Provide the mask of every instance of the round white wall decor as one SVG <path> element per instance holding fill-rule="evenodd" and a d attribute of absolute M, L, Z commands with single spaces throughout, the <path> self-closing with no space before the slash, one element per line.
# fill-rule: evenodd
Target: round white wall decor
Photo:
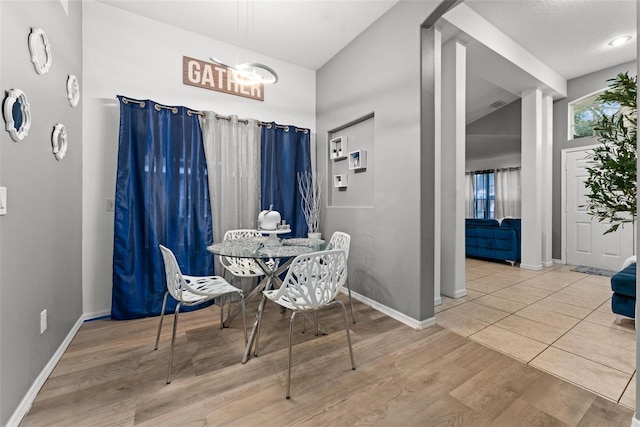
<path fill-rule="evenodd" d="M 17 142 L 21 141 L 27 136 L 31 123 L 31 117 L 30 106 L 24 92 L 18 88 L 9 90 L 3 106 L 3 113 L 6 125 L 6 129 L 9 133 L 12 139 Z"/>
<path fill-rule="evenodd" d="M 67 97 L 71 106 L 76 107 L 79 101 L 80 95 L 80 91 L 78 79 L 75 75 L 69 75 L 67 82 Z"/>
<path fill-rule="evenodd" d="M 67 138 L 67 133 L 66 128 L 63 124 L 59 123 L 54 126 L 54 129 L 51 140 L 52 141 L 53 153 L 57 160 L 61 160 L 65 157 L 68 145 Z"/>
<path fill-rule="evenodd" d="M 38 74 L 46 74 L 50 69 L 52 60 L 51 51 L 51 47 L 46 34 L 42 29 L 34 27 L 33 26 L 28 40 L 29 44 L 29 49 L 31 57 L 31 61 L 34 65 L 35 69 Z M 41 53 L 44 53 L 44 58 L 39 57 Z"/>

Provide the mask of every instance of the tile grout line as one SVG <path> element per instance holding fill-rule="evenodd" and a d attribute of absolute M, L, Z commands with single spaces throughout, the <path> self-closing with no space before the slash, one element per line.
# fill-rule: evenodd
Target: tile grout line
<path fill-rule="evenodd" d="M 593 309 L 585 316 L 579 319 L 576 324 L 571 327 L 561 335 L 557 338 L 550 344 L 543 343 L 539 341 L 516 332 L 503 328 L 496 324 L 500 321 L 511 316 L 515 315 L 519 312 L 529 307 L 538 302 L 551 297 L 572 285 L 576 284 L 582 280 L 586 279 L 591 275 L 585 275 L 585 277 L 580 278 L 576 280 L 572 281 L 561 288 L 557 290 L 552 292 L 546 296 L 539 299 L 529 304 L 516 301 L 515 302 L 523 304 L 526 306 L 516 311 L 517 312 L 510 313 L 505 317 L 494 322 L 484 322 L 489 324 L 488 325 L 469 335 L 467 337 L 471 339 L 471 336 L 476 334 L 483 330 L 487 329 L 490 326 L 494 325 L 499 328 L 505 331 L 509 332 L 514 333 L 523 337 L 542 344 L 547 346 L 545 348 L 532 358 L 524 364 L 526 364 L 540 370 L 540 368 L 529 364 L 538 357 L 544 352 L 548 350 L 555 343 L 580 324 L 585 321 L 591 323 L 586 319 L 594 313 L 608 301 L 606 300 Z M 498 295 L 494 295 L 494 293 L 506 289 L 510 288 L 516 285 L 521 284 L 535 277 L 542 277 L 549 273 L 558 270 L 556 269 L 537 275 L 533 276 L 529 278 L 518 281 L 510 285 L 495 291 L 488 293 L 483 293 L 479 291 L 474 291 L 483 294 L 481 297 L 478 297 L 454 306 L 449 308 L 441 311 L 445 311 L 457 307 L 461 306 L 476 299 L 489 295 L 509 301 L 514 301 L 502 297 Z M 571 352 L 566 350 L 558 349 L 565 352 L 589 361 L 614 370 L 619 372 L 625 375 L 629 375 L 629 374 L 618 369 L 604 364 L 599 362 Z M 629 377 L 627 384 L 622 391 L 619 398 L 616 400 L 611 399 L 597 392 L 595 393 L 617 403 L 618 405 L 627 388 L 630 383 L 633 373 Z M 588 309 L 588 308 L 569 303 L 565 303 L 565 304 L 580 308 Z M 527 319 L 543 326 L 549 326 L 536 321 L 531 319 Z M 499 274 L 502 272 L 494 272 L 494 273 L 481 277 L 486 277 L 495 274 Z M 584 389 L 595 392 L 581 385 L 575 384 Z M 503 311 L 494 307 L 487 306 L 485 307 L 491 308 L 498 311 Z M 534 286 L 530 286 L 533 288 L 543 290 L 549 290 L 542 288 L 537 288 Z M 491 348 L 500 352 L 501 351 L 492 347 L 487 345 L 487 347 Z M 473 340 L 473 341 L 478 343 L 482 345 L 486 345 L 486 344 Z M 476 319 L 470 316 L 465 316 L 473 319 L 482 321 L 480 319 Z M 563 380 L 568 381 L 567 379 L 557 376 Z M 513 356 L 507 354 L 508 356 L 513 357 Z M 534 297 L 536 295 L 530 295 Z M 556 347 L 553 349 L 557 349 Z M 556 376 L 558 375 L 552 374 Z"/>
<path fill-rule="evenodd" d="M 630 376 L 629 380 L 624 388 L 617 401 L 618 404 L 620 404 L 620 401 L 624 395 L 628 388 L 635 374 L 636 374 L 636 370 L 634 370 L 634 373 Z"/>

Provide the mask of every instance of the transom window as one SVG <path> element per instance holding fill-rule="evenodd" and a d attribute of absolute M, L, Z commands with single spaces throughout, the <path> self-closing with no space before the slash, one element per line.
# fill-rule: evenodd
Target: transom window
<path fill-rule="evenodd" d="M 605 89 L 577 100 L 569 104 L 569 114 L 570 126 L 568 139 L 574 139 L 594 136 L 594 127 L 604 115 L 611 116 L 618 112 L 620 108 L 620 104 L 616 102 L 605 102 L 597 100 L 598 96 L 607 89 Z"/>

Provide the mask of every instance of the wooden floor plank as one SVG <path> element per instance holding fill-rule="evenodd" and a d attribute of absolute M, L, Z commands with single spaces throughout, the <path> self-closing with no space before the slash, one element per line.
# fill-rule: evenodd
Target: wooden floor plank
<path fill-rule="evenodd" d="M 325 311 L 318 316 L 330 333 L 316 337 L 308 321 L 306 333 L 302 333 L 302 321 L 295 321 L 291 398 L 285 400 L 289 315 L 268 303 L 260 341 L 260 357 L 251 357 L 245 365 L 239 364 L 243 347 L 242 319 L 236 318 L 229 328 L 219 329 L 219 310 L 216 306 L 193 312 L 180 314 L 172 384 L 165 385 L 173 315 L 166 316 L 159 349 L 153 350 L 158 318 L 124 321 L 100 320 L 84 324 L 36 398 L 21 426 L 223 426 L 271 425 L 464 426 L 594 426 L 605 425 L 629 427 L 632 411 L 438 326 L 416 331 L 361 304 L 356 304 L 357 324 L 349 324 L 357 369 L 351 370 L 341 310 Z M 255 314 L 255 301 L 247 311 Z"/>

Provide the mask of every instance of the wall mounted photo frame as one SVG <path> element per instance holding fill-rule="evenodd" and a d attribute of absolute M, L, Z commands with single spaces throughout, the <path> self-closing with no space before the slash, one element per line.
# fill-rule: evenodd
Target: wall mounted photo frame
<path fill-rule="evenodd" d="M 338 136 L 333 138 L 329 142 L 329 154 L 331 160 L 336 160 L 343 159 L 347 157 L 347 138 L 342 136 Z"/>
<path fill-rule="evenodd" d="M 46 33 L 40 28 L 32 27 L 32 29 L 28 39 L 31 61 L 33 64 L 36 72 L 41 75 L 45 74 L 49 71 L 52 62 L 51 47 Z"/>
<path fill-rule="evenodd" d="M 66 127 L 61 123 L 57 123 L 54 127 L 51 140 L 54 155 L 58 161 L 62 160 L 65 156 L 67 151 L 68 144 Z"/>
<path fill-rule="evenodd" d="M 71 106 L 72 107 L 76 107 L 79 101 L 80 95 L 80 91 L 78 79 L 75 75 L 69 75 L 68 77 L 66 86 L 67 90 L 67 98 Z"/>
<path fill-rule="evenodd" d="M 345 174 L 339 174 L 333 176 L 334 187 L 336 188 L 343 189 L 347 188 L 348 184 L 348 176 Z"/>
<path fill-rule="evenodd" d="M 355 150 L 357 151 L 350 152 L 348 158 L 349 156 L 349 170 L 363 170 L 367 168 L 367 150 Z"/>
<path fill-rule="evenodd" d="M 7 96 L 4 101 L 3 110 L 4 119 L 6 124 L 5 128 L 15 142 L 22 141 L 27 135 L 31 125 L 31 119 L 30 104 L 29 104 L 25 93 L 19 89 L 12 89 L 7 92 Z"/>

